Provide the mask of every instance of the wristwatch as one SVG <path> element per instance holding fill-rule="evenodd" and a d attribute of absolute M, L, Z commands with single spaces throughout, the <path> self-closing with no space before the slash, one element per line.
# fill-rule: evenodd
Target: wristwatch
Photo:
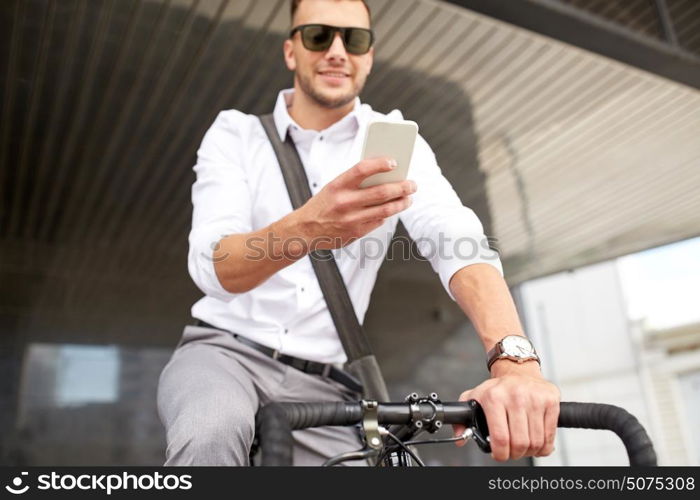
<path fill-rule="evenodd" d="M 490 372 L 492 364 L 499 359 L 507 359 L 519 363 L 534 360 L 540 363 L 540 359 L 535 350 L 533 345 L 526 337 L 518 335 L 508 335 L 499 341 L 487 354 L 487 366 Z"/>

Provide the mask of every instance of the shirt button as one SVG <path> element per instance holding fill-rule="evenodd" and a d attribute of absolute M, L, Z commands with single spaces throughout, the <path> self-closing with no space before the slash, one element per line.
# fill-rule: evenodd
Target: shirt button
<path fill-rule="evenodd" d="M 312 187 L 316 188 L 317 187 L 317 183 L 315 182 L 313 182 L 312 185 Z"/>
<path fill-rule="evenodd" d="M 323 141 L 323 139 L 324 139 L 322 135 L 320 136 L 319 137 L 319 141 Z"/>
<path fill-rule="evenodd" d="M 286 334 L 287 334 L 289 330 L 286 328 L 284 330 L 285 335 Z"/>
<path fill-rule="evenodd" d="M 305 292 L 303 291 L 305 290 L 302 286 L 301 291 L 301 292 Z"/>

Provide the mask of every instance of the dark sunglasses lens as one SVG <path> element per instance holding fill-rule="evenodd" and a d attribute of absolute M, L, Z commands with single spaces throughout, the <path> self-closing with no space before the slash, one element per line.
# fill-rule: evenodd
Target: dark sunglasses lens
<path fill-rule="evenodd" d="M 346 30 L 345 39 L 345 45 L 346 49 L 349 53 L 358 55 L 367 53 L 371 46 L 372 40 L 370 31 L 364 29 L 350 28 Z"/>
<path fill-rule="evenodd" d="M 309 26 L 301 29 L 302 40 L 304 45 L 308 50 L 317 51 L 325 50 L 331 45 L 333 36 L 334 35 L 333 30 L 328 27 L 322 26 Z"/>

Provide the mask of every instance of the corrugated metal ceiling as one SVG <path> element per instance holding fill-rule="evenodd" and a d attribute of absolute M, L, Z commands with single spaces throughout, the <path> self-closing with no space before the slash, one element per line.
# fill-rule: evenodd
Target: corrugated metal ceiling
<path fill-rule="evenodd" d="M 556 0 L 606 20 L 611 21 L 634 32 L 660 40 L 664 40 L 665 36 L 662 31 L 657 4 L 658 0 Z M 700 54 L 700 3 L 696 0 L 660 0 L 666 5 L 671 23 L 680 47 L 696 54 Z"/>
<path fill-rule="evenodd" d="M 700 92 L 579 49 L 455 8 L 461 24 L 472 23 L 471 35 L 463 40 L 459 49 L 472 60 L 465 63 L 470 70 L 441 76 L 457 81 L 472 101 L 476 134 L 479 138 L 480 167 L 487 175 L 488 196 L 494 220 L 494 232 L 500 241 L 512 280 L 516 281 L 604 259 L 699 234 L 700 230 L 700 204 L 693 194 L 700 186 Z M 489 33 L 482 40 L 478 33 Z"/>
<path fill-rule="evenodd" d="M 281 58 L 281 43 L 288 26 L 288 3 L 284 0 L 63 1 L 15 0 L 2 5 L 2 120 L 0 136 L 1 236 L 5 271 L 45 273 L 70 280 L 75 300 L 94 301 L 90 280 L 97 268 L 117 286 L 147 285 L 182 269 L 190 214 L 189 200 L 194 155 L 202 135 L 220 109 L 233 108 L 258 113 L 271 109 L 277 90 L 292 84 Z M 378 39 L 376 65 L 362 98 L 384 112 L 397 107 L 418 123 L 437 154 L 442 167 L 467 205 L 472 206 L 499 240 L 508 277 L 511 283 L 700 234 L 700 98 L 698 91 L 445 3 L 428 0 L 370 0 Z M 59 294 L 37 283 L 45 294 Z"/>

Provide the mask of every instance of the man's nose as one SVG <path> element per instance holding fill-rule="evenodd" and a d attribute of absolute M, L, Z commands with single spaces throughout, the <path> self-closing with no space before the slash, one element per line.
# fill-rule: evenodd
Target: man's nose
<path fill-rule="evenodd" d="M 347 59 L 347 53 L 340 33 L 336 31 L 332 44 L 328 49 L 326 53 L 326 58 L 343 60 Z"/>

